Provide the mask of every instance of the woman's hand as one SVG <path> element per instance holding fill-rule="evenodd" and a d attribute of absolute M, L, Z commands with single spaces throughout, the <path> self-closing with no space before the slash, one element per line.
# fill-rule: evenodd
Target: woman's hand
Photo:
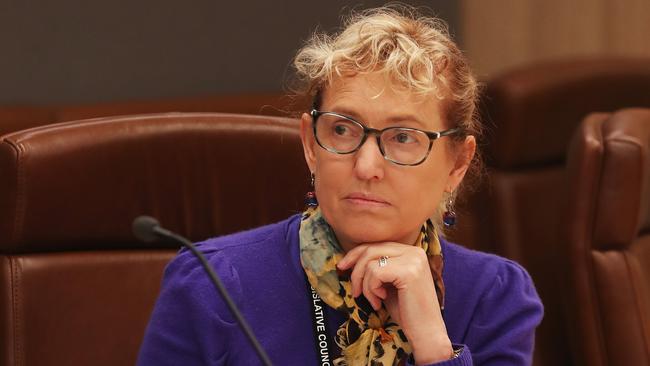
<path fill-rule="evenodd" d="M 383 301 L 392 318 L 396 320 L 405 333 L 413 350 L 416 364 L 420 365 L 448 360 L 454 352 L 446 330 L 435 291 L 435 287 L 426 254 L 421 248 L 397 243 L 374 243 L 359 245 L 348 252 L 337 266 L 342 270 L 353 268 L 351 278 L 353 296 L 358 297 L 362 292 L 375 310 L 379 309 Z M 379 267 L 379 259 L 383 256 L 389 257 L 384 267 Z"/>

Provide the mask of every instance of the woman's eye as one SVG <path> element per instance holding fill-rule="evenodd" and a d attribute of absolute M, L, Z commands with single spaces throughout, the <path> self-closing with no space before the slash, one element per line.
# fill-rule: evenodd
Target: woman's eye
<path fill-rule="evenodd" d="M 349 130 L 347 126 L 339 124 L 334 126 L 334 132 L 338 135 L 342 136 L 348 134 L 349 132 Z"/>
<path fill-rule="evenodd" d="M 397 133 L 394 137 L 394 140 L 399 143 L 403 143 L 403 144 L 407 143 L 411 143 L 415 141 L 415 140 L 412 136 L 405 132 L 399 132 L 401 133 Z"/>

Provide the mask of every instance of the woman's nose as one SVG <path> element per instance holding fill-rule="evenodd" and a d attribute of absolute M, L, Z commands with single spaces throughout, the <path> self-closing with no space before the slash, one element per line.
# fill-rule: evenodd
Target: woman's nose
<path fill-rule="evenodd" d="M 378 140 L 370 135 L 360 148 L 355 153 L 355 165 L 354 167 L 355 173 L 360 180 L 382 179 L 384 174 L 384 169 L 386 162 L 379 148 Z"/>

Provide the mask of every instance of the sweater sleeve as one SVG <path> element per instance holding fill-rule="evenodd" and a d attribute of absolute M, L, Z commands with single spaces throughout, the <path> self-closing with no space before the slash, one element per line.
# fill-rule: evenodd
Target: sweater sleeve
<path fill-rule="evenodd" d="M 465 298 L 478 297 L 477 301 L 461 340 L 463 344 L 454 344 L 454 349 L 463 348 L 457 358 L 425 366 L 527 366 L 532 364 L 532 358 L 535 330 L 543 317 L 543 307 L 530 277 L 522 267 L 511 261 L 500 258 L 496 261 L 490 261 L 487 271 L 482 273 L 482 283 L 489 284 L 476 293 L 466 294 Z"/>
<path fill-rule="evenodd" d="M 505 260 L 500 265 L 490 287 L 482 297 L 474 313 L 464 341 L 471 348 L 474 364 L 485 366 L 523 366 L 532 364 L 532 358 L 535 330 L 543 316 L 543 307 L 530 276 L 522 267 L 511 261 Z"/>
<path fill-rule="evenodd" d="M 139 354 L 137 365 L 141 366 L 152 365 L 225 365 L 229 347 L 228 341 L 232 332 L 236 327 L 234 319 L 227 310 L 225 303 L 218 294 L 199 262 L 189 251 L 184 250 L 169 263 L 165 270 L 161 290 L 146 330 Z M 227 289 L 239 289 L 239 280 L 236 272 L 225 257 L 216 252 L 206 253 L 210 263 L 215 269 Z M 241 293 L 235 292 L 230 294 L 237 303 Z"/>

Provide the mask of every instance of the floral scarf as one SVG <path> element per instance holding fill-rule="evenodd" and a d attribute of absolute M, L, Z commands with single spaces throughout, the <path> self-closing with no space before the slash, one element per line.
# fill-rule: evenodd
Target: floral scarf
<path fill-rule="evenodd" d="M 300 229 L 300 249 L 301 261 L 309 282 L 326 304 L 348 315 L 348 319 L 338 328 L 336 342 L 342 351 L 342 356 L 333 361 L 335 366 L 380 365 L 404 365 L 411 353 L 411 348 L 405 335 L 398 324 L 392 320 L 384 306 L 376 312 L 362 294 L 357 298 L 352 297 L 351 283 L 348 274 L 337 271 L 336 264 L 345 255 L 332 229 L 322 216 L 319 207 L 309 209 L 303 213 Z M 423 249 L 427 253 L 439 303 L 444 309 L 444 294 L 445 290 L 442 278 L 443 263 L 440 242 L 432 222 L 428 220 L 423 226 L 415 245 Z"/>

